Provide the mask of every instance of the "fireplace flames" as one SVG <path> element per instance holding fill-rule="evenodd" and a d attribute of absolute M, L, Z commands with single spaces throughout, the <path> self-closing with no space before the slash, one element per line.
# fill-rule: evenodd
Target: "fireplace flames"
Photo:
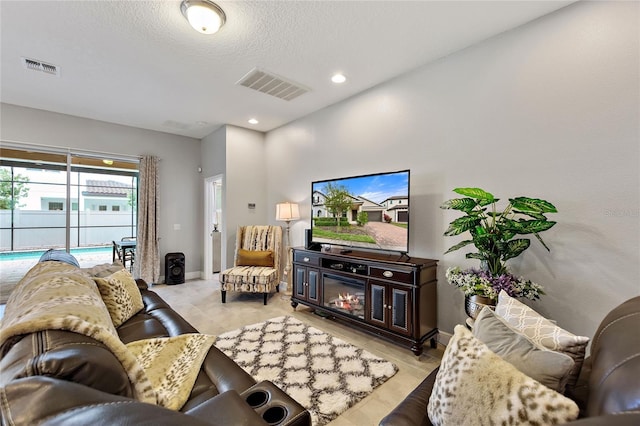
<path fill-rule="evenodd" d="M 360 299 L 356 295 L 352 295 L 349 293 L 338 293 L 338 299 L 335 300 L 336 307 L 349 310 L 356 309 L 360 304 Z"/>

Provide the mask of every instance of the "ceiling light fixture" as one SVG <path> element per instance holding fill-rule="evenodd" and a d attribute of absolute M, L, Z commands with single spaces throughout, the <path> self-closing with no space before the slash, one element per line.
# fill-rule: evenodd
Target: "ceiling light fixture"
<path fill-rule="evenodd" d="M 226 21 L 226 16 L 223 10 L 216 4 L 208 0 L 183 0 L 180 7 L 182 13 L 194 29 L 199 32 L 205 34 L 214 34 L 223 26 Z"/>
<path fill-rule="evenodd" d="M 254 125 L 259 123 L 259 121 L 257 119 L 253 118 L 252 118 L 247 121 L 251 124 L 255 124 Z"/>
<path fill-rule="evenodd" d="M 338 84 L 343 83 L 346 81 L 346 77 L 342 74 L 340 73 L 336 73 L 331 77 L 331 81 L 334 83 Z"/>

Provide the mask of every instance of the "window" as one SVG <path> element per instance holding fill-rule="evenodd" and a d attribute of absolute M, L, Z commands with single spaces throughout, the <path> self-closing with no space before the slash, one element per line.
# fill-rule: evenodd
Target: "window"
<path fill-rule="evenodd" d="M 63 209 L 63 203 L 61 202 L 49 202 L 48 205 L 48 210 L 51 211 L 62 211 Z"/>
<path fill-rule="evenodd" d="M 138 164 L 137 159 L 103 162 L 103 158 L 91 157 L 85 154 L 40 152 L 30 146 L 27 150 L 8 148 L 0 147 L 0 251 L 11 251 L 55 248 L 100 246 L 111 245 L 111 241 L 136 235 L 137 213 L 136 205 L 138 177 Z M 73 213 L 66 211 L 69 205 Z"/>

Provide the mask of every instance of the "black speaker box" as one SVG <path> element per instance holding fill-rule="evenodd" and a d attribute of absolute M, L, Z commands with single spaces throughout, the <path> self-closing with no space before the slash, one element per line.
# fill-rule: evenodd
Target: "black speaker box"
<path fill-rule="evenodd" d="M 165 256 L 165 283 L 170 285 L 177 284 L 181 284 L 185 282 L 185 258 L 184 253 L 167 253 Z"/>

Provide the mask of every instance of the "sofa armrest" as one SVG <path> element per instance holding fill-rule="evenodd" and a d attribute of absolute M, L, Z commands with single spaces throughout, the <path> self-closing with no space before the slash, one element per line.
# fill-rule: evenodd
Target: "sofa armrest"
<path fill-rule="evenodd" d="M 379 423 L 380 426 L 432 426 L 427 414 L 427 406 L 435 381 L 439 368 L 436 368 L 395 408 L 385 417 Z"/>
<path fill-rule="evenodd" d="M 9 425 L 35 425 L 59 426 L 78 425 L 109 426 L 121 424 L 199 426 L 217 423 L 203 421 L 195 417 L 147 403 L 138 402 L 132 399 L 109 394 L 75 383 L 42 376 L 16 379 L 0 389 L 2 424 Z"/>
<path fill-rule="evenodd" d="M 138 278 L 139 279 L 135 279 L 135 281 L 140 291 L 141 290 L 148 290 L 148 285 L 145 280 Z"/>
<path fill-rule="evenodd" d="M 220 425 L 249 426 L 258 425 L 268 425 L 241 396 L 236 391 L 230 390 L 205 401 L 200 404 L 185 411 L 185 414 L 192 416 L 206 422 L 213 422 Z"/>

